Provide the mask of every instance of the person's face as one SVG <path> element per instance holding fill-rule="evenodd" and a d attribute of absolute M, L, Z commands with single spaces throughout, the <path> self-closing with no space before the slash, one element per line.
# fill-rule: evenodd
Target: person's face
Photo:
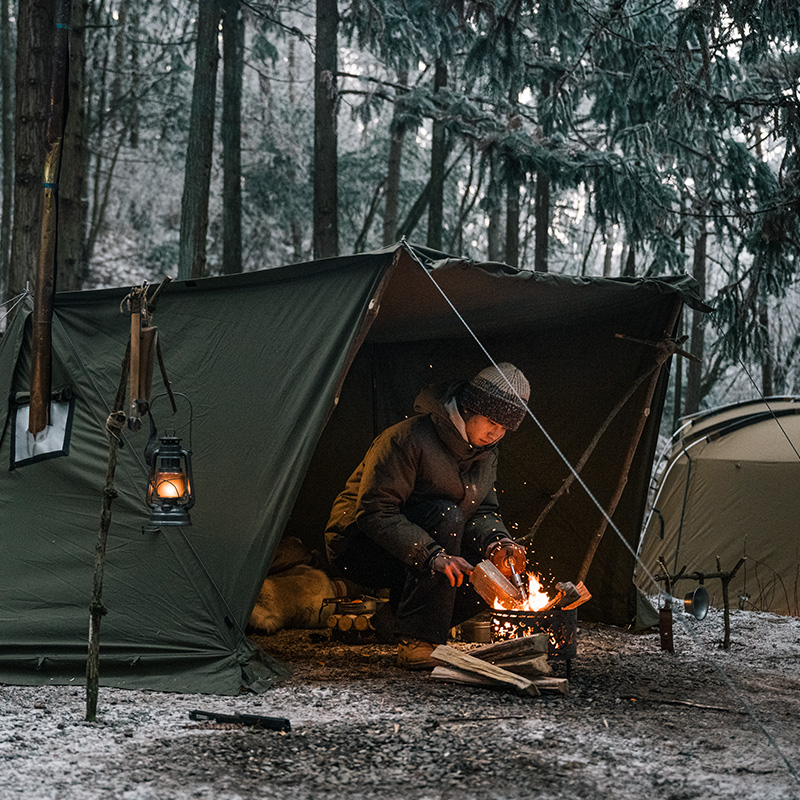
<path fill-rule="evenodd" d="M 487 446 L 501 439 L 506 432 L 506 428 L 494 422 L 487 417 L 479 414 L 472 414 L 465 421 L 465 427 L 468 439 L 473 446 Z"/>

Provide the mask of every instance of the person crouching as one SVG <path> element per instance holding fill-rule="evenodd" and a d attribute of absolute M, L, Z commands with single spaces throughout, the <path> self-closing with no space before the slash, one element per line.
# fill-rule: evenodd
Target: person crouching
<path fill-rule="evenodd" d="M 521 573 L 526 563 L 526 549 L 513 541 L 500 516 L 495 486 L 498 456 L 497 445 L 507 431 L 515 431 L 524 419 L 531 387 L 521 371 L 508 362 L 483 369 L 469 381 L 449 386 L 430 386 L 422 390 L 414 403 L 417 414 L 390 427 L 377 437 L 335 501 L 326 530 L 326 545 L 330 563 L 343 577 L 363 586 L 389 588 L 389 605 L 393 614 L 393 635 L 398 641 L 398 666 L 411 669 L 430 669 L 437 664 L 430 656 L 437 645 L 446 643 L 450 628 L 477 614 L 483 603 L 466 581 L 476 563 L 487 557 L 500 566 L 510 558 Z"/>

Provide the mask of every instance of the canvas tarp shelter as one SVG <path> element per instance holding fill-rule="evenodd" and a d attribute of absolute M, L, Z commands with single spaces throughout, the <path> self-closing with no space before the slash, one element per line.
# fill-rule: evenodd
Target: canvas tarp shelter
<path fill-rule="evenodd" d="M 319 549 L 331 501 L 378 431 L 411 413 L 415 393 L 424 383 L 468 377 L 489 363 L 465 326 L 466 321 L 494 359 L 518 363 L 532 382 L 531 408 L 569 459 L 576 460 L 619 397 L 653 359 L 653 347 L 616 338 L 617 333 L 654 341 L 668 333 L 685 299 L 693 301 L 692 280 L 604 280 L 522 272 L 499 264 L 477 265 L 418 250 L 425 270 L 403 244 L 382 251 L 236 275 L 170 284 L 161 296 L 156 321 L 173 387 L 192 399 L 196 502 L 190 526 L 143 533 L 146 433 L 127 434 L 120 453 L 105 576 L 101 652 L 101 683 L 128 687 L 221 693 L 268 686 L 275 674 L 244 635 L 247 618 L 280 538 L 287 529 Z M 119 307 L 127 289 L 57 294 L 53 321 L 54 389 L 69 387 L 76 401 L 69 455 L 0 473 L 0 682 L 31 683 L 82 681 L 93 558 L 108 448 L 104 425 L 118 382 L 130 323 Z M 529 419 L 502 443 L 500 490 L 505 517 L 514 532 L 524 533 L 568 470 Z M 534 541 L 534 558 L 557 580 L 573 578 L 600 513 L 575 486 L 550 515 Z M 610 531 L 603 541 L 587 581 L 596 598 L 585 613 L 614 622 L 625 623 L 634 615 L 633 558 Z M 632 433 L 643 411 L 641 391 L 621 410 L 582 474 L 602 504 L 613 494 Z M 662 379 L 615 520 L 630 543 L 638 539 L 664 390 Z M 0 390 L 6 398 L 28 390 L 29 341 L 26 313 L 19 315 L 0 343 Z M 186 423 L 161 400 L 153 411 L 160 430 Z M 2 408 L 0 458 L 9 461 L 8 407 Z M 437 284 L 463 316 L 463 323 L 444 300 Z"/>
<path fill-rule="evenodd" d="M 743 556 L 747 559 L 730 584 L 729 595 L 732 606 L 800 616 L 800 397 L 748 401 L 703 412 L 691 418 L 678 431 L 670 454 L 661 471 L 655 501 L 641 544 L 643 563 L 654 574 L 662 571 L 657 562 L 660 555 L 673 575 L 685 566 L 687 572 L 716 573 L 718 556 L 723 571 L 730 571 Z M 721 581 L 708 580 L 705 584 L 713 605 L 722 606 Z M 677 583 L 677 596 L 694 588 L 690 582 Z M 653 592 L 640 574 L 643 591 Z"/>

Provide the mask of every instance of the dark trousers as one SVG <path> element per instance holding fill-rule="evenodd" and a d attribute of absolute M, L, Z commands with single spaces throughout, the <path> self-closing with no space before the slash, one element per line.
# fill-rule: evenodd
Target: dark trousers
<path fill-rule="evenodd" d="M 390 590 L 390 603 L 396 619 L 396 636 L 407 638 L 416 638 L 436 644 L 446 643 L 450 628 L 471 617 L 487 607 L 466 579 L 461 587 L 451 587 L 446 575 L 414 570 L 395 558 L 368 537 L 354 524 L 346 531 L 350 543 L 333 565 L 346 578 L 365 587 Z M 402 510 L 407 518 L 424 529 L 449 554 L 463 557 L 474 566 L 483 558 L 473 526 L 451 502 L 433 500 Z"/>

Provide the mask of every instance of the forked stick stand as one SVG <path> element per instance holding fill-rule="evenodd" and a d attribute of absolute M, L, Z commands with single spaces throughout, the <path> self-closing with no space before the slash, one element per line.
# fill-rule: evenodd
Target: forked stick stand
<path fill-rule="evenodd" d="M 722 587 L 724 629 L 724 637 L 722 647 L 726 650 L 730 648 L 730 614 L 729 585 L 745 561 L 745 557 L 740 558 L 732 570 L 726 572 L 721 570 L 720 559 L 717 555 L 716 560 L 717 571 L 710 573 L 693 572 L 685 573 L 685 567 L 675 574 L 669 574 L 663 559 L 659 557 L 658 561 L 664 572 L 654 575 L 655 580 L 665 582 L 667 594 L 671 594 L 671 589 L 678 580 L 690 580 L 702 583 L 705 579 L 720 579 Z"/>

